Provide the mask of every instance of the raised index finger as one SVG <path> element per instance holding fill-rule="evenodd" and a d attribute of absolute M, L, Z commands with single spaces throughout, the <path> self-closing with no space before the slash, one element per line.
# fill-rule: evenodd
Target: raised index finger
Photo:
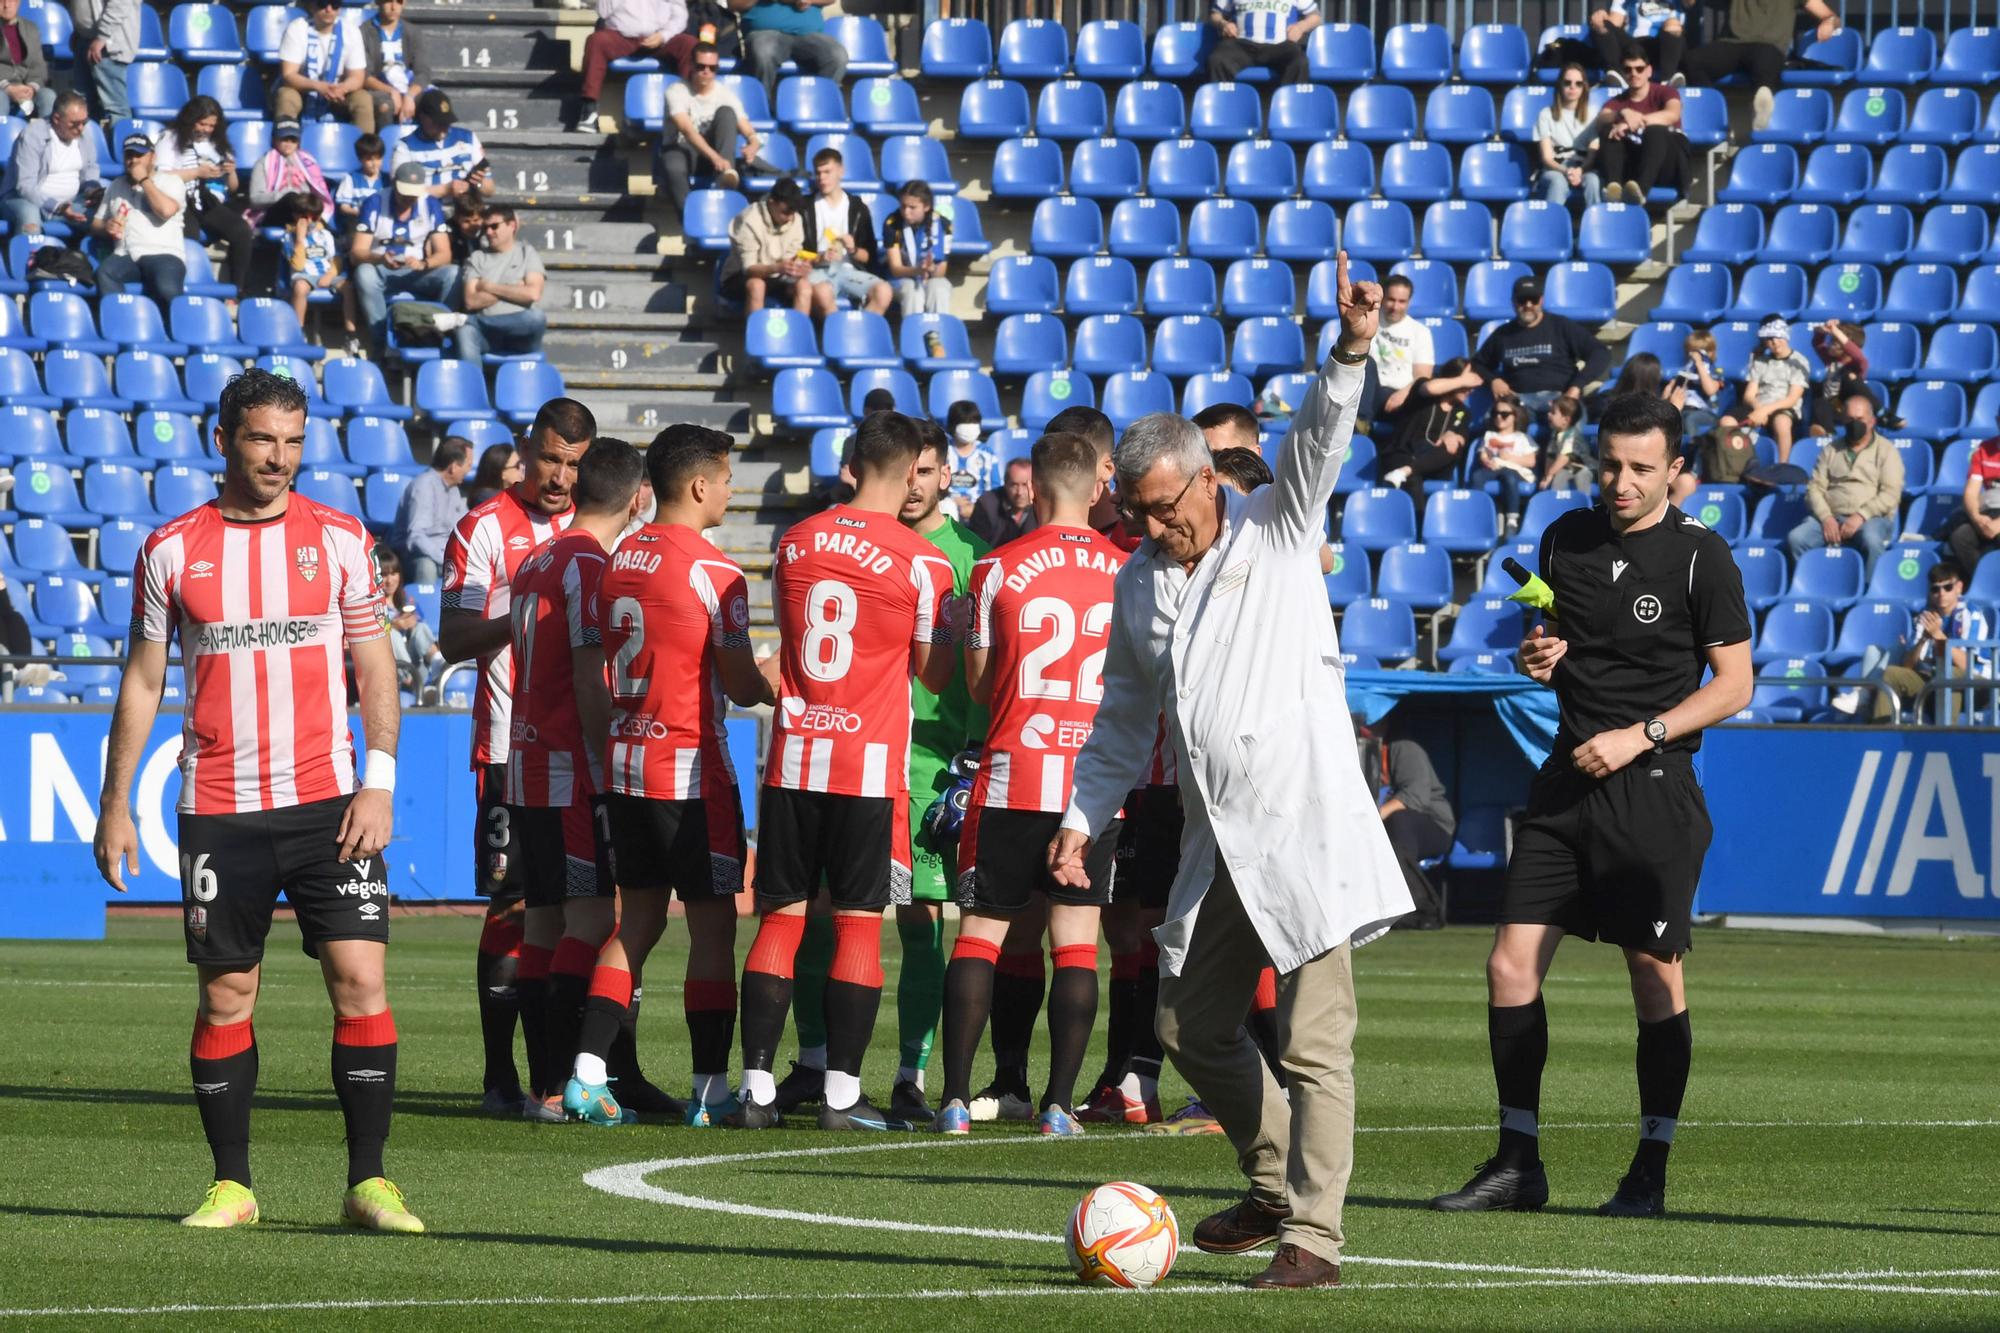
<path fill-rule="evenodd" d="M 1349 276 L 1347 252 L 1342 248 L 1337 254 L 1336 283 L 1338 304 L 1344 306 L 1350 303 L 1353 295 Z"/>

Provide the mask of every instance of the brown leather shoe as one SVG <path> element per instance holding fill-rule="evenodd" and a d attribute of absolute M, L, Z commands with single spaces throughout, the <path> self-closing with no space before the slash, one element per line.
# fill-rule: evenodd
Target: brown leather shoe
<path fill-rule="evenodd" d="M 1280 1245 L 1276 1255 L 1267 1269 L 1248 1283 L 1251 1288 L 1266 1289 L 1280 1289 L 1336 1287 L 1340 1285 L 1340 1266 L 1288 1242 Z"/>
<path fill-rule="evenodd" d="M 1235 1254 L 1254 1249 L 1275 1238 L 1283 1221 L 1290 1216 L 1290 1209 L 1273 1209 L 1250 1196 L 1243 1201 L 1203 1219 L 1195 1228 L 1193 1238 L 1196 1247 L 1206 1253 Z"/>

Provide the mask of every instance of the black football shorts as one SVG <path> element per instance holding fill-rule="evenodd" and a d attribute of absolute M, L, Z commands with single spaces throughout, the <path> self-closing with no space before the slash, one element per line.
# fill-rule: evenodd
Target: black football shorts
<path fill-rule="evenodd" d="M 1103 907 L 1112 901 L 1120 830 L 1114 825 L 1092 844 L 1084 866 L 1091 886 L 1081 890 L 1055 883 L 1047 867 L 1047 849 L 1060 830 L 1062 814 L 973 807 L 966 812 L 960 839 L 956 899 L 961 909 L 1006 916 L 1027 908 L 1037 892 L 1056 904 Z"/>
<path fill-rule="evenodd" d="M 475 892 L 500 903 L 525 897 L 526 875 L 511 810 L 504 802 L 506 765 L 502 764 L 483 765 L 475 771 L 477 811 L 474 827 L 474 848 Z"/>
<path fill-rule="evenodd" d="M 835 910 L 876 911 L 913 901 L 908 796 L 872 797 L 798 790 L 767 785 L 761 791 L 755 886 L 756 902 L 760 913 L 811 899 L 825 886 Z"/>
<path fill-rule="evenodd" d="M 566 807 L 505 806 L 513 824 L 523 870 L 526 904 L 530 907 L 557 907 L 572 900 L 614 897 L 616 884 L 606 808 L 602 797 L 589 797 Z"/>
<path fill-rule="evenodd" d="M 662 800 L 613 792 L 606 795 L 615 863 L 622 868 L 623 888 L 630 889 L 668 889 L 686 902 L 738 895 L 744 887 L 745 838 L 740 803 L 733 799 Z"/>

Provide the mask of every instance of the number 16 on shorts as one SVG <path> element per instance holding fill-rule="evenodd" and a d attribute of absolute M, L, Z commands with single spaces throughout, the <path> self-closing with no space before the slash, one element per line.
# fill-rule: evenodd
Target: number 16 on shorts
<path fill-rule="evenodd" d="M 219 889 L 216 873 L 209 867 L 210 853 L 193 854 L 184 852 L 180 856 L 180 876 L 186 913 L 186 929 L 194 939 L 205 941 L 208 933 L 208 905 L 217 897 Z"/>

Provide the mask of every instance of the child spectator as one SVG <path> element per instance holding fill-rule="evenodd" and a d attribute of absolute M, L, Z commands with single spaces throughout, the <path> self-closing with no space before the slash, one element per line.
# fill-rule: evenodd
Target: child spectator
<path fill-rule="evenodd" d="M 903 316 L 950 312 L 952 289 L 946 276 L 951 242 L 951 223 L 935 212 L 933 191 L 927 182 L 912 179 L 899 190 L 899 208 L 884 224 L 883 253 L 896 289 Z"/>
<path fill-rule="evenodd" d="M 947 493 L 957 508 L 960 521 L 968 521 L 981 495 L 1003 483 L 1003 466 L 1000 456 L 982 446 L 981 413 L 971 401 L 959 400 L 950 405 L 943 424 L 951 437 L 951 448 L 948 460 L 951 472 Z"/>
<path fill-rule="evenodd" d="M 274 125 L 272 147 L 254 167 L 249 188 L 250 209 L 245 212 L 252 225 L 261 225 L 265 216 L 291 195 L 301 191 L 313 194 L 320 202 L 320 213 L 329 220 L 333 217 L 334 203 L 333 194 L 316 159 L 302 148 L 300 125 L 297 120 L 280 120 Z"/>
<path fill-rule="evenodd" d="M 374 554 L 383 590 L 383 606 L 388 609 L 386 625 L 401 688 L 412 693 L 421 703 L 448 665 L 436 642 L 435 633 L 422 619 L 420 609 L 404 595 L 404 583 L 400 557 L 387 545 L 377 545 Z"/>
<path fill-rule="evenodd" d="M 1776 315 L 1767 317 L 1758 328 L 1760 345 L 1746 371 L 1743 401 L 1720 421 L 1724 430 L 1740 423 L 1759 430 L 1767 428 L 1776 441 L 1779 463 L 1788 462 L 1794 440 L 1799 432 L 1799 407 L 1810 386 L 1810 369 L 1802 356 L 1789 346 L 1789 325 Z"/>
<path fill-rule="evenodd" d="M 1818 437 L 1833 434 L 1844 428 L 1843 403 L 1851 387 L 1865 388 L 1868 375 L 1868 360 L 1864 352 L 1865 332 L 1858 324 L 1829 320 L 1813 328 L 1812 347 L 1827 371 L 1811 409 L 1810 433 Z"/>
<path fill-rule="evenodd" d="M 286 213 L 285 231 L 282 243 L 285 264 L 286 284 L 300 328 L 307 327 L 309 297 L 316 289 L 336 292 L 340 299 L 346 355 L 359 358 L 361 351 L 356 329 L 353 294 L 340 261 L 337 238 L 319 213 L 317 197 L 303 191 L 289 195 L 277 211 Z"/>
<path fill-rule="evenodd" d="M 350 230 L 358 220 L 362 208 L 368 199 L 386 194 L 391 184 L 383 171 L 386 148 L 383 140 L 373 132 L 357 137 L 354 150 L 361 170 L 343 178 L 336 194 L 336 207 L 342 231 Z"/>
<path fill-rule="evenodd" d="M 1575 399 L 1560 396 L 1547 408 L 1548 439 L 1543 451 L 1546 465 L 1540 484 L 1541 489 L 1588 491 L 1593 484 L 1597 461 L 1582 439 L 1579 405 Z"/>
<path fill-rule="evenodd" d="M 1527 423 L 1525 409 L 1517 399 L 1501 398 L 1494 403 L 1489 427 L 1479 444 L 1469 482 L 1476 487 L 1489 481 L 1498 481 L 1505 536 L 1510 536 L 1519 529 L 1524 490 L 1533 490 L 1536 484 L 1535 464 L 1537 451 L 1534 442 L 1524 429 Z"/>

